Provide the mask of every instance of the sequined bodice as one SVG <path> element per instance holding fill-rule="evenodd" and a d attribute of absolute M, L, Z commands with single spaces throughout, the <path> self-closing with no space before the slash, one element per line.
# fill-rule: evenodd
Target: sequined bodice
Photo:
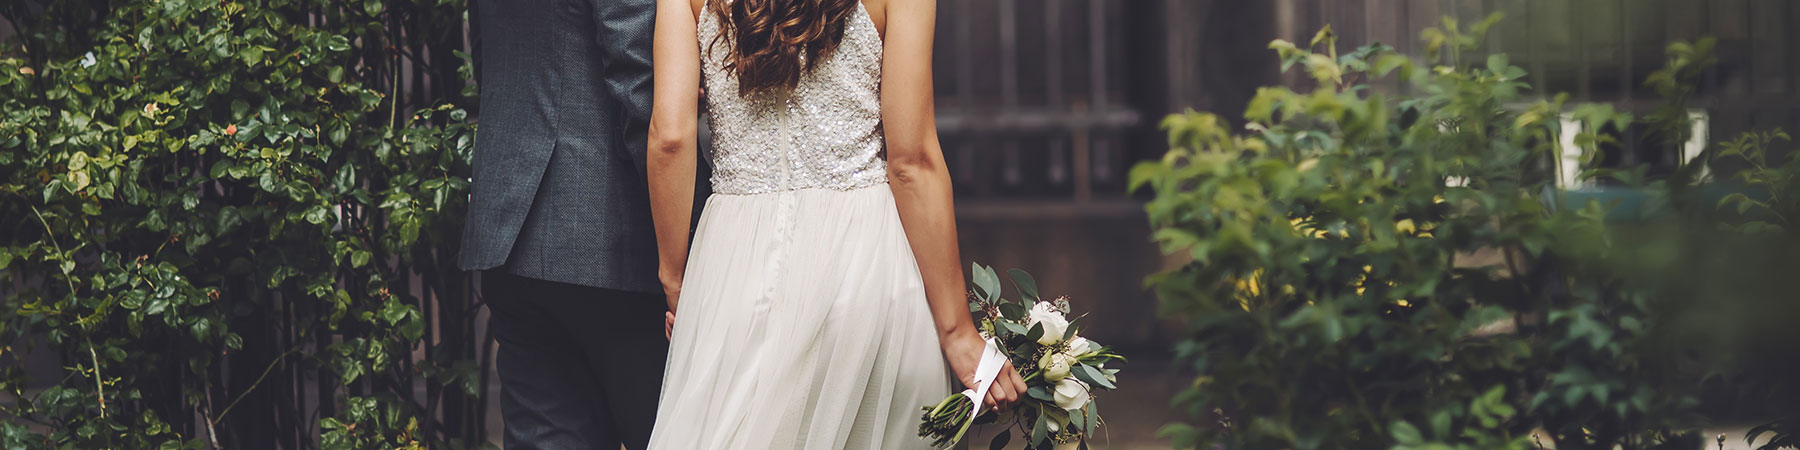
<path fill-rule="evenodd" d="M 703 63 L 702 72 L 712 136 L 713 193 L 720 194 L 752 194 L 809 189 L 851 190 L 887 182 L 879 98 L 882 42 L 866 9 L 858 2 L 836 50 L 800 79 L 798 87 L 786 94 L 740 97 L 736 75 L 725 67 L 728 42 L 713 44 L 721 29 L 716 13 L 701 11 L 698 35 Z"/>

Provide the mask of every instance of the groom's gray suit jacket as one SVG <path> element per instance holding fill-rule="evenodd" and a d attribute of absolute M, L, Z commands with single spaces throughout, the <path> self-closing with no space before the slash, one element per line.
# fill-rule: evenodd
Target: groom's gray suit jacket
<path fill-rule="evenodd" d="M 471 0 L 474 59 L 481 100 L 473 166 L 473 187 L 459 266 L 466 270 L 499 269 L 530 278 L 627 291 L 659 293 L 656 249 L 645 180 L 646 137 L 652 97 L 651 58 L 655 0 Z M 697 195 L 705 197 L 704 169 Z"/>

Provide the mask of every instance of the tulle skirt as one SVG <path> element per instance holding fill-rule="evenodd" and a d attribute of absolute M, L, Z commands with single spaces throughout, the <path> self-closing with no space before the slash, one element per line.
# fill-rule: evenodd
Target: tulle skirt
<path fill-rule="evenodd" d="M 952 382 L 941 354 L 916 262 L 906 239 L 889 185 L 883 184 L 849 191 L 811 190 L 746 195 L 714 195 L 708 199 L 689 255 L 651 447 L 662 450 L 748 449 L 892 449 L 929 448 L 929 443 L 915 436 L 922 407 L 947 397 Z"/>

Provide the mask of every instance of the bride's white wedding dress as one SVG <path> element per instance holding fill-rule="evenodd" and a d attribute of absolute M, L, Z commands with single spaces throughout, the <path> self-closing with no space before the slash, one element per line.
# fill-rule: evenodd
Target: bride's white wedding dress
<path fill-rule="evenodd" d="M 650 448 L 666 450 L 745 449 L 897 449 L 930 447 L 915 434 L 922 407 L 947 397 L 952 382 L 943 360 L 918 270 L 887 182 L 879 99 L 882 42 L 866 9 L 859 4 L 848 20 L 841 44 L 788 94 L 747 99 L 739 95 L 735 74 L 723 65 L 728 45 L 710 46 L 721 30 L 715 13 L 701 11 L 698 31 L 713 140 L 713 194 L 706 202 L 686 268 L 661 399 Z"/>

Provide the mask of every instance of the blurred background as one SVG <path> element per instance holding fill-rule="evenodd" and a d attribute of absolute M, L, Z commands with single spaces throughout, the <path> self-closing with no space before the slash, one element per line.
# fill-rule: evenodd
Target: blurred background
<path fill-rule="evenodd" d="M 1158 314 L 1158 300 L 1145 287 L 1145 276 L 1182 264 L 1165 257 L 1153 241 L 1143 206 L 1149 194 L 1127 192 L 1128 173 L 1135 164 L 1161 159 L 1170 142 L 1159 126 L 1165 116 L 1191 109 L 1215 112 L 1241 126 L 1241 112 L 1260 86 L 1311 86 L 1304 73 L 1282 73 L 1270 40 L 1308 41 L 1320 27 L 1332 26 L 1346 49 L 1378 41 L 1411 55 L 1423 54 L 1419 31 L 1453 18 L 1469 24 L 1498 11 L 1507 16 L 1484 39 L 1484 51 L 1503 52 L 1527 71 L 1536 94 L 1567 93 L 1575 100 L 1609 103 L 1624 111 L 1647 113 L 1658 101 L 1641 80 L 1665 63 L 1664 49 L 1670 42 L 1716 36 L 1719 62 L 1701 78 L 1692 104 L 1710 137 L 1771 128 L 1800 129 L 1800 1 L 1776 0 L 959 0 L 940 3 L 935 67 L 938 121 L 956 188 L 961 247 L 966 260 L 1032 272 L 1045 295 L 1067 295 L 1078 312 L 1090 312 L 1084 334 L 1131 357 L 1122 390 L 1107 395 L 1109 428 L 1096 448 L 1168 448 L 1154 433 L 1164 424 L 1188 419 L 1170 400 L 1194 379 L 1174 357 L 1174 345 L 1186 335 L 1183 323 Z M 468 121 L 480 123 L 480 109 L 467 98 L 465 77 L 453 68 L 468 49 L 460 2 L 367 0 L 287 8 L 288 21 L 322 27 L 364 22 L 378 29 L 351 28 L 350 79 L 375 80 L 372 89 L 394 104 L 372 106 L 372 115 L 419 110 L 450 101 L 466 111 Z M 300 344 L 319 352 L 348 339 L 271 334 L 240 318 L 233 322 L 247 345 L 212 372 L 225 382 L 172 396 L 243 394 L 272 367 L 282 394 L 252 394 L 236 421 L 267 420 L 267 425 L 244 424 L 227 440 L 244 448 L 314 448 L 303 436 L 320 431 L 314 419 L 346 408 L 329 373 L 343 368 L 327 363 L 280 363 L 281 350 Z M 419 317 L 440 354 L 419 345 L 404 351 L 424 367 L 458 366 L 475 372 L 491 371 L 492 348 L 471 280 L 434 265 L 383 255 L 397 270 L 389 286 Z M 8 0 L 0 25 L 9 70 L 77 65 L 83 46 L 119 0 L 77 9 L 75 0 Z M 491 394 L 452 401 L 422 377 L 347 388 L 353 397 L 397 388 L 441 419 L 440 432 L 482 440 L 497 439 L 498 417 Z M 16 371 L 13 396 L 36 397 L 69 377 L 76 346 L 54 349 L 24 333 L 43 323 L 14 312 L 12 336 L 18 343 L 0 359 Z M 1633 138 L 1643 130 L 1626 129 L 1620 144 L 1608 147 L 1604 164 L 1672 172 L 1683 155 Z M 50 294 L 32 287 L 50 279 L 18 268 L 0 267 L 0 289 L 13 307 Z M 226 289 L 279 312 L 298 295 Z M 453 249 L 424 237 L 419 260 L 452 258 Z M 19 249 L 40 238 L 36 231 L 8 231 L 7 244 Z M 206 419 L 169 419 L 183 434 L 205 429 Z M 216 133 L 243 113 L 195 127 Z M 35 137 L 14 126 L 1 139 Z M 42 433 L 46 424 L 18 421 L 19 425 Z M 158 33 L 201 33 L 198 29 L 169 28 Z M 1719 432 L 1743 433 L 1739 424 L 1726 424 Z M 197 160 L 187 167 L 210 167 L 213 160 Z M 23 172 L 6 175 L 15 180 L 37 177 Z M 12 204 L 6 214 L 32 211 Z M 489 372 L 485 391 L 497 390 Z"/>
<path fill-rule="evenodd" d="M 939 120 L 959 195 L 959 223 L 966 258 L 1001 267 L 1025 268 L 1094 310 L 1097 338 L 1154 355 L 1167 352 L 1171 329 L 1156 322 L 1154 300 L 1142 287 L 1142 277 L 1164 265 L 1142 215 L 1141 200 L 1125 192 L 1126 174 L 1135 163 L 1159 159 L 1168 146 L 1158 126 L 1163 116 L 1189 109 L 1214 112 L 1241 124 L 1241 112 L 1258 87 L 1311 82 L 1303 73 L 1282 74 L 1269 42 L 1276 38 L 1303 43 L 1328 24 L 1340 35 L 1344 51 L 1372 42 L 1388 43 L 1404 54 L 1422 54 L 1419 32 L 1452 17 L 1471 24 L 1497 11 L 1507 16 L 1488 34 L 1483 50 L 1508 54 L 1514 64 L 1526 68 L 1538 94 L 1568 93 L 1573 100 L 1612 103 L 1622 110 L 1644 114 L 1660 102 L 1642 80 L 1665 63 L 1664 49 L 1670 42 L 1716 36 L 1720 63 L 1705 75 L 1694 100 L 1712 136 L 1729 136 L 1755 129 L 1799 129 L 1800 39 L 1789 25 L 1800 22 L 1800 5 L 1786 0 L 1312 0 L 1225 1 L 1195 0 L 979 0 L 946 4 L 940 17 L 937 62 Z M 1623 167 L 1650 164 L 1654 170 L 1673 170 L 1679 155 L 1640 145 L 1629 129 L 1625 139 L 1602 164 Z"/>
<path fill-rule="evenodd" d="M 1182 325 L 1158 318 L 1155 298 L 1143 287 L 1144 276 L 1171 265 L 1150 240 L 1139 197 L 1126 193 L 1127 172 L 1137 163 L 1159 159 L 1169 144 L 1158 126 L 1163 116 L 1189 109 L 1213 112 L 1242 124 L 1241 112 L 1260 86 L 1310 87 L 1311 79 L 1299 71 L 1283 74 L 1269 42 L 1275 38 L 1304 43 L 1327 24 L 1340 36 L 1343 51 L 1376 41 L 1408 54 L 1423 55 L 1420 32 L 1451 18 L 1468 25 L 1497 12 L 1506 15 L 1486 37 L 1482 50 L 1508 54 L 1540 94 L 1568 93 L 1573 100 L 1610 103 L 1622 110 L 1644 115 L 1661 102 L 1642 80 L 1665 63 L 1664 50 L 1670 42 L 1717 37 L 1719 64 L 1703 76 L 1693 102 L 1710 136 L 1731 136 L 1758 129 L 1800 129 L 1800 32 L 1800 1 L 1770 0 L 978 0 L 946 3 L 940 13 L 937 60 L 939 121 L 958 190 L 959 229 L 965 258 L 1002 268 L 1023 268 L 1037 275 L 1045 293 L 1069 294 L 1078 311 L 1092 312 L 1086 333 L 1133 356 L 1129 383 L 1108 402 L 1113 448 L 1157 448 L 1168 445 L 1150 437 L 1158 426 L 1182 417 L 1166 404 L 1192 377 L 1169 362 Z M 1673 171 L 1680 154 L 1635 139 L 1646 131 L 1632 128 L 1601 162 L 1610 168 L 1649 165 L 1653 174 Z"/>

